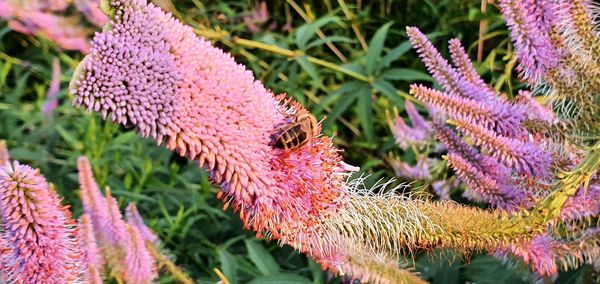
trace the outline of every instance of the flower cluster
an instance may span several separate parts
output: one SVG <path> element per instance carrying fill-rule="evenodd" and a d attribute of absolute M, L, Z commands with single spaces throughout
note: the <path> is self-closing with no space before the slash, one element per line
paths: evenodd
<path fill-rule="evenodd" d="M 433 123 L 434 132 L 448 152 L 447 157 L 449 165 L 453 168 L 459 177 L 467 186 L 466 196 L 476 201 L 484 201 L 496 207 L 511 211 L 532 206 L 531 198 L 537 194 L 526 188 L 519 188 L 519 180 L 525 179 L 544 178 L 550 176 L 553 157 L 539 142 L 532 139 L 524 125 L 529 118 L 528 112 L 536 101 L 528 100 L 527 104 L 509 101 L 503 96 L 494 92 L 492 88 L 486 85 L 476 72 L 458 40 L 454 39 L 449 42 L 454 66 L 447 62 L 424 35 L 417 28 L 408 28 L 407 32 L 412 42 L 426 66 L 443 87 L 445 91 L 439 91 L 420 85 L 412 85 L 410 93 L 432 108 L 446 116 L 459 132 L 473 141 L 474 145 L 466 144 L 455 131 L 440 122 Z"/>
<path fill-rule="evenodd" d="M 8 22 L 8 26 L 13 30 L 24 34 L 35 35 L 41 35 L 57 43 L 61 48 L 71 50 L 77 50 L 85 53 L 89 52 L 89 47 L 88 38 L 94 30 L 80 25 L 81 21 L 79 15 L 65 15 L 71 1 L 59 0 L 29 0 L 25 1 L 5 0 L 0 0 L 0 17 Z M 75 0 L 75 5 L 80 12 L 94 25 L 101 26 L 107 22 L 107 18 L 99 9 L 99 1 L 95 0 Z"/>
<path fill-rule="evenodd" d="M 539 92 L 546 94 L 564 125 L 563 134 L 569 140 L 576 143 L 593 143 L 600 133 L 600 119 L 597 115 L 600 111 L 598 100 L 600 86 L 596 80 L 600 74 L 600 34 L 596 28 L 596 8 L 593 1 L 577 0 L 542 1 L 526 0 L 522 1 L 504 0 L 499 2 L 504 17 L 511 32 L 511 36 L 519 62 L 522 76 Z"/>
<path fill-rule="evenodd" d="M 87 281 L 94 282 L 103 271 L 104 263 L 109 267 L 111 276 L 125 281 L 129 283 L 150 283 L 157 278 L 156 261 L 151 255 L 146 246 L 146 241 L 156 242 L 157 236 L 144 224 L 134 204 L 130 204 L 127 211 L 127 222 L 122 217 L 116 199 L 110 195 L 110 191 L 107 187 L 106 198 L 101 192 L 93 177 L 92 170 L 89 161 L 86 157 L 79 157 L 78 166 L 82 200 L 85 214 L 81 217 L 80 224 L 84 237 L 82 244 L 88 253 L 87 260 L 90 264 L 86 273 Z"/>
<path fill-rule="evenodd" d="M 192 283 L 187 276 L 171 263 L 159 250 L 160 243 L 156 234 L 147 227 L 134 204 L 130 204 L 126 211 L 127 221 L 123 220 L 116 201 L 107 189 L 107 197 L 102 195 L 94 180 L 89 162 L 84 156 L 78 160 L 79 175 L 84 212 L 77 223 L 71 218 L 71 214 L 67 206 L 62 206 L 58 195 L 54 189 L 37 170 L 16 161 L 9 163 L 8 152 L 3 141 L 0 141 L 0 152 L 4 161 L 0 169 L 0 277 L 2 283 L 24 284 L 29 283 L 51 284 L 66 283 L 87 283 L 102 284 L 105 277 L 116 278 L 120 283 L 141 284 L 153 283 L 157 276 L 157 262 L 168 265 L 172 274 L 183 283 Z"/>
<path fill-rule="evenodd" d="M 499 5 L 510 29 L 522 77 L 533 86 L 534 92 L 520 90 L 517 98 L 511 100 L 505 95 L 496 92 L 482 80 L 457 39 L 450 40 L 449 49 L 453 65 L 448 62 L 425 36 L 417 28 L 407 27 L 407 34 L 426 67 L 444 90 L 436 90 L 420 85 L 412 85 L 410 93 L 434 111 L 432 129 L 447 152 L 446 157 L 448 164 L 466 186 L 465 196 L 515 214 L 534 207 L 543 208 L 550 206 L 549 212 L 554 212 L 542 234 L 515 242 L 506 247 L 498 246 L 499 256 L 510 252 L 519 257 L 541 276 L 557 275 L 559 266 L 576 267 L 584 263 L 592 263 L 599 253 L 596 229 L 589 221 L 600 214 L 598 163 L 587 163 L 598 150 L 598 85 L 595 81 L 600 55 L 600 38 L 595 28 L 593 7 L 591 1 L 528 1 L 502 0 Z M 541 104 L 532 94 L 548 93 L 550 105 Z M 560 226 L 569 226 L 569 236 L 560 235 Z M 560 172 L 570 167 L 575 169 L 565 176 Z M 595 145 L 589 153 L 581 145 Z M 414 142 L 406 136 L 400 144 Z M 435 189 L 445 195 L 440 182 Z M 583 172 L 580 167 L 591 167 Z M 441 118 L 448 118 L 446 125 Z"/>

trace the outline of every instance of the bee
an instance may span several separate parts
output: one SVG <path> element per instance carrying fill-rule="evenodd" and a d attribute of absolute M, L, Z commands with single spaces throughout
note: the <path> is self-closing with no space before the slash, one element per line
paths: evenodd
<path fill-rule="evenodd" d="M 307 113 L 303 114 L 297 115 L 292 122 L 281 127 L 278 134 L 275 139 L 275 147 L 280 149 L 289 150 L 300 148 L 312 140 L 316 134 L 317 128 L 317 120 L 312 114 Z"/>

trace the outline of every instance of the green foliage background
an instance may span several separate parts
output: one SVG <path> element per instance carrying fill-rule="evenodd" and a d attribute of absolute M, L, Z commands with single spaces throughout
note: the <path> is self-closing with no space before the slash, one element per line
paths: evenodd
<path fill-rule="evenodd" d="M 404 26 L 418 26 L 429 35 L 444 53 L 449 38 L 459 37 L 474 59 L 476 54 L 479 23 L 482 19 L 489 21 L 483 62 L 477 65 L 480 73 L 499 89 L 511 94 L 515 85 L 511 49 L 503 22 L 494 6 L 482 15 L 479 1 L 445 0 L 370 0 L 348 3 L 341 1 L 267 1 L 269 21 L 259 26 L 262 30 L 252 33 L 242 19 L 255 11 L 255 1 L 167 1 L 157 1 L 201 34 L 209 35 L 216 45 L 232 53 L 237 61 L 248 66 L 265 85 L 277 93 L 286 93 L 302 103 L 320 119 L 325 117 L 324 134 L 336 135 L 335 142 L 345 150 L 345 162 L 362 167 L 362 173 L 370 174 L 369 182 L 394 176 L 394 172 L 384 159 L 391 152 L 410 162 L 415 160 L 412 152 L 403 153 L 395 144 L 385 118 L 385 111 L 397 107 L 402 111 L 409 83 L 434 84 L 407 41 Z M 67 86 L 73 70 L 83 55 L 73 52 L 62 52 L 52 43 L 43 38 L 26 36 L 13 32 L 3 22 L 0 26 L 0 139 L 6 139 L 13 158 L 40 168 L 49 181 L 55 184 L 65 203 L 72 206 L 75 217 L 81 213 L 75 160 L 79 155 L 87 155 L 92 161 L 98 184 L 110 186 L 123 208 L 129 202 L 136 202 L 147 223 L 157 232 L 176 262 L 201 283 L 215 283 L 218 279 L 213 269 L 218 267 L 232 283 L 340 283 L 344 281 L 322 272 L 318 265 L 287 247 L 256 239 L 250 231 L 244 231 L 237 216 L 221 210 L 222 204 L 215 197 L 218 190 L 210 184 L 205 173 L 193 163 L 155 145 L 154 141 L 141 139 L 134 132 L 102 121 L 98 114 L 90 114 L 72 106 Z M 528 272 L 519 265 L 503 266 L 494 256 L 475 254 L 466 259 L 455 258 L 451 252 L 416 255 L 416 270 L 434 283 L 516 283 L 528 281 Z M 62 71 L 59 106 L 49 117 L 40 113 L 50 81 L 52 59 L 60 58 Z M 585 282 L 588 267 L 561 276 L 559 282 Z M 266 48 L 252 48 L 238 43 L 240 38 L 265 44 Z M 326 44 L 331 41 L 348 60 L 344 63 Z M 358 27 L 367 47 L 362 45 L 351 25 Z M 291 56 L 272 51 L 276 47 L 292 51 Z M 292 30 L 281 30 L 287 21 L 291 23 Z M 333 65 L 318 64 L 312 58 L 323 60 Z M 326 37 L 321 39 L 316 33 L 319 28 Z M 162 277 L 161 283 L 172 282 L 168 277 Z"/>

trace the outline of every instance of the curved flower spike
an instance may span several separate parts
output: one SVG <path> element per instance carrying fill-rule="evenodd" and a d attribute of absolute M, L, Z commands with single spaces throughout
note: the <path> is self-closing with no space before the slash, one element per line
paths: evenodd
<path fill-rule="evenodd" d="M 81 273 L 80 266 L 80 253 L 78 245 L 78 239 L 70 213 L 66 207 L 61 206 L 59 197 L 46 181 L 39 171 L 15 161 L 12 165 L 8 164 L 0 168 L 0 213 L 2 220 L 3 231 L 0 235 L 7 249 L 0 258 L 0 265 L 8 277 L 10 283 L 37 283 L 41 284 L 76 283 Z"/>
<path fill-rule="evenodd" d="M 70 90 L 75 96 L 73 103 L 89 110 L 96 110 L 122 124 L 135 127 L 142 136 L 155 138 L 158 143 L 166 142 L 166 147 L 195 160 L 209 172 L 211 177 L 223 189 L 219 196 L 238 211 L 245 224 L 260 233 L 293 240 L 299 231 L 315 229 L 314 224 L 337 209 L 344 198 L 344 181 L 347 175 L 339 153 L 329 137 L 316 137 L 304 147 L 290 151 L 274 148 L 273 137 L 297 115 L 308 112 L 299 105 L 281 101 L 281 97 L 276 97 L 254 78 L 251 72 L 236 63 L 231 56 L 195 35 L 193 31 L 145 0 L 118 0 L 109 2 L 114 17 L 111 29 L 96 35 L 93 40 L 91 53 L 82 61 L 72 81 Z"/>

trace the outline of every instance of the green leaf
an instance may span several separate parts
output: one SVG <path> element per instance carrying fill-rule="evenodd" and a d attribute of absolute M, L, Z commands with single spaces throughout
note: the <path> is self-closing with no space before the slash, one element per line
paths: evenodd
<path fill-rule="evenodd" d="M 366 58 L 367 58 L 367 63 L 366 68 L 368 74 L 372 74 L 375 69 L 375 66 L 380 58 L 381 53 L 383 49 L 385 40 L 387 36 L 388 31 L 393 22 L 389 22 L 379 28 L 371 40 L 369 46 Z"/>
<path fill-rule="evenodd" d="M 219 257 L 221 264 L 221 270 L 223 273 L 227 278 L 231 284 L 233 284 L 237 283 L 237 264 L 235 256 L 230 253 L 224 249 L 219 247 L 218 251 Z"/>
<path fill-rule="evenodd" d="M 304 277 L 293 274 L 276 274 L 274 275 L 265 276 L 256 278 L 248 283 L 253 284 L 313 284 L 310 280 Z"/>
<path fill-rule="evenodd" d="M 410 82 L 417 81 L 433 81 L 432 77 L 428 74 L 423 72 L 412 69 L 406 68 L 394 68 L 385 71 L 379 76 L 385 79 L 392 80 L 397 80 Z"/>
<path fill-rule="evenodd" d="M 379 66 L 384 67 L 385 67 L 389 66 L 392 62 L 398 59 L 403 55 L 409 50 L 411 49 L 412 45 L 408 40 L 400 44 L 399 45 L 388 52 L 386 54 L 382 59 L 382 64 Z"/>
<path fill-rule="evenodd" d="M 398 91 L 391 83 L 387 81 L 382 78 L 377 78 L 372 84 L 372 85 L 376 90 L 380 92 L 386 97 L 396 104 L 396 106 L 400 107 L 402 111 L 403 108 L 402 99 L 397 93 Z"/>
<path fill-rule="evenodd" d="M 306 45 L 309 40 L 314 37 L 318 29 L 331 22 L 340 22 L 339 18 L 335 16 L 327 16 L 320 18 L 313 22 L 302 25 L 296 32 L 296 43 L 300 49 L 307 49 Z"/>
<path fill-rule="evenodd" d="M 349 92 L 354 91 L 362 85 L 364 85 L 364 83 L 357 81 L 350 81 L 350 82 L 343 84 L 336 89 L 325 96 L 321 98 L 320 102 L 317 106 L 313 108 L 313 113 L 318 114 L 323 111 L 323 109 L 333 103 L 343 95 Z"/>
<path fill-rule="evenodd" d="M 308 60 L 307 56 L 301 56 L 296 58 L 296 60 L 302 68 L 302 69 L 308 73 L 308 74 L 313 80 L 317 85 L 321 85 L 320 79 L 320 75 L 315 65 L 309 61 Z"/>
<path fill-rule="evenodd" d="M 323 284 L 325 283 L 324 279 L 325 274 L 321 266 L 313 260 L 308 258 L 308 262 L 309 266 L 312 276 L 313 280 L 313 284 Z"/>
<path fill-rule="evenodd" d="M 276 274 L 280 272 L 280 268 L 276 261 L 266 249 L 259 243 L 253 240 L 248 240 L 248 238 L 245 242 L 248 253 L 250 259 L 263 275 L 269 275 Z"/>
<path fill-rule="evenodd" d="M 346 111 L 349 106 L 356 100 L 359 94 L 358 92 L 349 92 L 349 93 L 341 97 L 341 101 L 335 105 L 331 112 L 328 116 L 327 120 L 324 122 L 323 129 L 326 130 L 330 128 L 334 123 L 338 117 L 340 117 L 342 113 Z M 363 86 L 368 86 L 361 82 L 351 82 L 353 86 L 359 88 Z M 341 88 L 346 85 L 351 83 L 345 83 Z"/>
<path fill-rule="evenodd" d="M 56 124 L 55 128 L 59 134 L 70 146 L 72 148 L 75 150 L 80 151 L 83 149 L 83 145 L 79 140 L 79 139 L 74 136 L 60 125 Z"/>
<path fill-rule="evenodd" d="M 373 120 L 373 110 L 371 94 L 371 89 L 369 86 L 365 86 L 357 91 L 358 95 L 358 117 L 367 140 L 370 144 L 374 141 Z"/>

